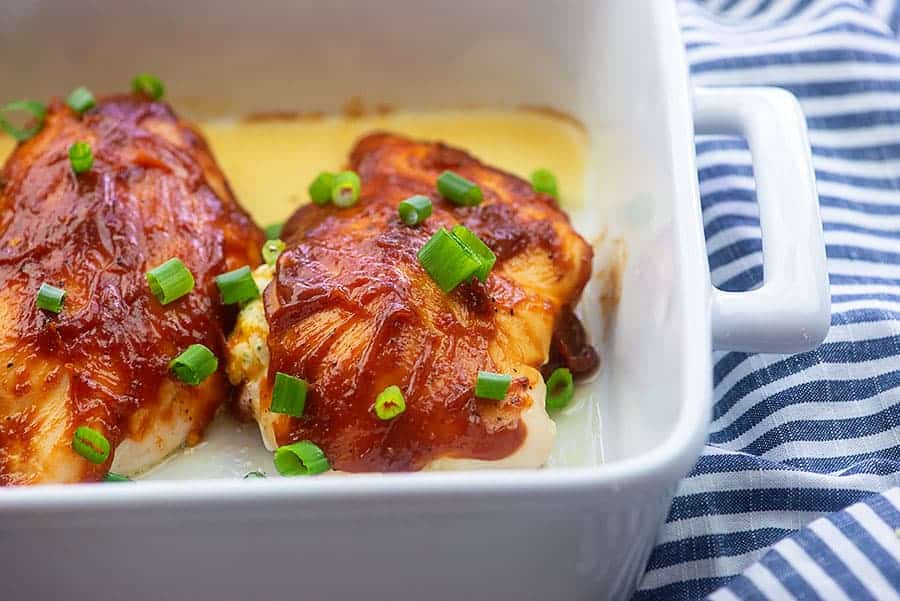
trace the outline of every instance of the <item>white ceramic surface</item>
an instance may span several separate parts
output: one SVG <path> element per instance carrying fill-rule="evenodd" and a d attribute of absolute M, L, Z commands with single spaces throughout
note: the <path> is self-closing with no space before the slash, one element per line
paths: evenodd
<path fill-rule="evenodd" d="M 577 116 L 598 140 L 618 131 L 622 146 L 598 154 L 610 162 L 590 169 L 597 200 L 573 219 L 586 234 L 608 226 L 610 237 L 623 237 L 629 252 L 619 311 L 605 335 L 603 388 L 597 390 L 606 462 L 598 466 L 523 472 L 398 474 L 261 481 L 218 480 L 0 489 L 0 600 L 45 599 L 88 594 L 94 599 L 225 601 L 255 599 L 406 601 L 627 599 L 637 583 L 678 480 L 694 464 L 704 441 L 710 412 L 711 338 L 722 348 L 782 351 L 814 347 L 824 335 L 828 305 L 820 231 L 803 124 L 793 99 L 772 91 L 705 91 L 692 98 L 673 3 L 655 0 L 443 2 L 396 0 L 230 2 L 7 0 L 0 9 L 0 76 L 4 96 L 45 97 L 84 82 L 96 89 L 118 89 L 138 68 L 166 74 L 175 104 L 201 116 L 235 114 L 260 109 L 337 109 L 351 95 L 404 108 L 522 105 L 550 105 Z M 693 155 L 693 104 L 704 131 L 745 133 L 754 151 L 765 240 L 766 282 L 758 291 L 737 295 L 715 292 L 709 281 Z M 597 313 L 588 301 L 582 308 L 593 336 L 602 334 Z"/>
<path fill-rule="evenodd" d="M 819 216 L 815 177 L 810 161 L 805 119 L 795 98 L 784 90 L 771 88 L 737 89 L 695 89 L 695 133 L 744 135 L 752 151 L 763 238 L 764 284 L 751 292 L 738 293 L 715 290 L 712 296 L 713 347 L 754 352 L 800 352 L 818 344 L 825 337 L 830 325 L 830 297 L 825 260 L 824 240 Z"/>

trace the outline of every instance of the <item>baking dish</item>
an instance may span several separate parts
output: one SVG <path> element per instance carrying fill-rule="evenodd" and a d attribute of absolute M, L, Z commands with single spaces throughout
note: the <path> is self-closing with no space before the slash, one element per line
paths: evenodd
<path fill-rule="evenodd" d="M 636 586 L 678 481 L 695 461 L 702 447 L 710 413 L 710 349 L 792 352 L 815 347 L 828 331 L 829 297 L 815 187 L 802 113 L 788 93 L 769 89 L 690 89 L 673 3 L 644 0 L 427 3 L 408 0 L 316 2 L 125 3 L 103 0 L 87 3 L 12 0 L 0 10 L 0 71 L 6 96 L 46 97 L 87 80 L 95 89 L 114 89 L 138 68 L 166 74 L 174 104 L 192 116 L 220 116 L 260 110 L 337 110 L 351 96 L 400 108 L 547 105 L 581 120 L 598 147 L 588 184 L 597 194 L 572 219 L 588 237 L 621 240 L 627 251 L 619 307 L 604 329 L 594 285 L 580 308 L 594 339 L 603 338 L 603 377 L 590 384 L 601 413 L 604 465 L 519 472 L 365 475 L 256 482 L 235 480 L 157 481 L 125 486 L 81 485 L 0 490 L 0 599 L 49 599 L 64 591 L 105 599 L 447 599 L 627 599 Z M 746 135 L 753 153 L 764 240 L 765 283 L 749 293 L 721 292 L 710 286 L 693 154 L 694 132 Z"/>

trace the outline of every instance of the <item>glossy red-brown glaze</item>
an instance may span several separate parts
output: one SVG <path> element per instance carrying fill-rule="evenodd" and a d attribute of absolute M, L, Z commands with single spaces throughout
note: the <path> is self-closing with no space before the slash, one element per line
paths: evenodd
<path fill-rule="evenodd" d="M 557 323 L 550 350 L 549 360 L 541 368 L 541 372 L 545 379 L 549 377 L 556 368 L 563 367 L 569 368 L 575 378 L 583 377 L 593 372 L 599 367 L 600 361 L 598 353 L 588 341 L 583 325 L 575 314 L 571 310 L 563 312 Z"/>
<path fill-rule="evenodd" d="M 303 418 L 285 420 L 274 429 L 278 444 L 309 438 L 321 446 L 335 469 L 347 471 L 418 470 L 437 457 L 501 459 L 519 448 L 526 434 L 521 415 L 530 405 L 529 380 L 519 371 L 522 366 L 538 367 L 545 360 L 555 319 L 578 298 L 591 270 L 591 248 L 575 233 L 553 199 L 534 192 L 528 182 L 482 164 L 464 152 L 441 144 L 419 143 L 388 134 L 373 134 L 358 142 L 349 163 L 362 179 L 361 200 L 351 209 L 306 205 L 297 211 L 283 229 L 288 248 L 279 258 L 275 281 L 266 289 L 265 306 L 269 324 L 270 382 L 277 370 L 307 379 L 311 385 Z M 419 265 L 416 254 L 437 228 L 464 223 L 498 255 L 497 263 L 485 285 L 473 280 L 444 295 Z M 458 208 L 438 196 L 435 187 L 438 176 L 447 168 L 480 184 L 486 200 L 478 207 Z M 474 399 L 474 383 L 479 369 L 513 374 L 513 385 L 504 402 Z M 379 421 L 371 409 L 376 395 L 389 385 L 399 385 L 405 394 L 407 411 L 391 421 Z M 398 220 L 397 203 L 416 193 L 431 197 L 434 212 L 421 226 L 407 227 Z M 539 266 L 541 282 L 556 285 L 557 291 L 543 294 L 518 276 L 531 261 Z M 546 334 L 528 335 L 528 324 L 545 325 Z M 521 337 L 508 335 L 521 326 Z"/>
<path fill-rule="evenodd" d="M 137 439 L 152 434 L 154 419 L 130 419 L 152 414 L 164 382 L 171 380 L 167 367 L 171 358 L 192 343 L 203 343 L 222 357 L 225 323 L 234 316 L 220 304 L 213 276 L 245 264 L 257 265 L 261 234 L 234 198 L 200 134 L 176 118 L 169 106 L 132 96 L 106 98 L 80 118 L 59 101 L 52 103 L 42 132 L 18 146 L 3 168 L 0 198 L 0 316 L 3 332 L 0 344 L 0 484 L 41 481 L 44 467 L 36 457 L 64 457 L 74 429 L 83 424 L 102 430 L 114 448 L 125 436 Z M 172 257 L 179 257 L 191 271 L 197 284 L 191 294 L 163 307 L 149 291 L 144 272 Z M 218 373 L 196 388 L 177 383 L 176 394 L 194 395 L 192 434 L 200 433 L 228 392 L 226 379 Z M 36 308 L 35 296 L 42 281 L 66 289 L 63 311 L 58 316 Z M 77 176 L 71 170 L 66 149 L 78 139 L 89 142 L 95 158 L 91 171 Z M 61 479 L 100 479 L 110 462 L 95 467 L 84 461 Z M 38 416 L 47 411 L 66 421 L 59 441 L 39 440 L 49 425 Z M 68 377 L 68 392 L 54 387 Z"/>

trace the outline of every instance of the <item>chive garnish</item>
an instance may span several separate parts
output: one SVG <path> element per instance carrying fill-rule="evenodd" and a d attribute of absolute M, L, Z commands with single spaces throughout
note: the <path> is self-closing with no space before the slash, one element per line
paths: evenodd
<path fill-rule="evenodd" d="M 108 458 L 110 451 L 110 444 L 104 435 L 100 432 L 88 426 L 80 426 L 75 430 L 72 441 L 72 448 L 80 455 L 92 463 L 97 464 L 101 464 Z"/>
<path fill-rule="evenodd" d="M 195 282 L 192 274 L 180 259 L 172 258 L 162 264 L 152 269 L 145 274 L 149 287 L 161 304 L 166 305 L 189 293 L 193 289 Z"/>
<path fill-rule="evenodd" d="M 178 380 L 193 386 L 198 385 L 215 372 L 218 367 L 218 359 L 210 349 L 201 344 L 192 344 L 180 354 L 169 362 L 169 368 Z"/>
<path fill-rule="evenodd" d="M 404 412 L 406 408 L 405 400 L 401 390 L 398 386 L 392 385 L 383 390 L 376 398 L 374 405 L 374 410 L 378 418 L 382 420 L 390 420 L 398 416 Z"/>
<path fill-rule="evenodd" d="M 461 224 L 458 224 L 452 228 L 451 234 L 456 237 L 475 254 L 480 264 L 475 273 L 476 277 L 482 282 L 486 281 L 488 275 L 496 262 L 496 257 L 489 247 L 475 234 Z"/>
<path fill-rule="evenodd" d="M 42 283 L 38 291 L 36 302 L 38 308 L 55 313 L 60 313 L 66 294 L 65 290 L 56 287 L 46 283 Z"/>
<path fill-rule="evenodd" d="M 561 367 L 554 370 L 546 382 L 547 391 L 545 404 L 548 409 L 561 409 L 567 406 L 571 401 L 574 395 L 574 382 L 572 374 L 568 368 Z"/>
<path fill-rule="evenodd" d="M 81 114 L 95 106 L 96 102 L 94 96 L 86 86 L 81 86 L 71 91 L 66 100 L 66 104 L 76 113 Z"/>
<path fill-rule="evenodd" d="M 141 94 L 155 101 L 160 100 L 164 95 L 165 91 L 165 87 L 161 80 L 153 75 L 148 73 L 143 73 L 134 77 L 131 82 L 132 90 L 136 93 Z"/>
<path fill-rule="evenodd" d="M 279 239 L 269 239 L 263 246 L 261 252 L 264 260 L 266 264 L 271 266 L 275 264 L 278 258 L 285 248 L 285 243 Z"/>
<path fill-rule="evenodd" d="M 329 463 L 322 450 L 309 440 L 303 440 L 295 443 L 279 447 L 275 452 L 273 459 L 274 465 L 282 476 L 304 476 L 322 473 L 330 469 Z"/>
<path fill-rule="evenodd" d="M 277 239 L 280 237 L 283 227 L 284 223 L 276 223 L 268 225 L 264 228 L 264 232 L 267 240 Z"/>
<path fill-rule="evenodd" d="M 475 397 L 496 400 L 503 400 L 505 397 L 511 384 L 512 379 L 510 375 L 493 373 L 484 371 L 479 371 L 477 376 L 475 390 Z"/>
<path fill-rule="evenodd" d="M 285 414 L 294 417 L 301 417 L 305 407 L 308 385 L 304 380 L 282 372 L 276 372 L 273 389 L 270 411 L 274 413 Z"/>
<path fill-rule="evenodd" d="M 0 108 L 0 127 L 7 133 L 20 142 L 28 140 L 38 133 L 43 127 L 46 115 L 46 106 L 42 103 L 30 100 L 23 100 L 9 103 Z M 12 112 L 26 112 L 30 114 L 34 121 L 34 125 L 28 128 L 19 128 L 14 125 L 2 115 Z"/>
<path fill-rule="evenodd" d="M 481 268 L 482 264 L 478 257 L 462 241 L 442 227 L 437 231 L 421 249 L 417 256 L 420 263 L 425 270 L 442 291 L 447 293 L 453 290 L 456 286 L 472 277 Z"/>
<path fill-rule="evenodd" d="M 252 300 L 258 298 L 260 293 L 258 288 L 253 278 L 249 266 L 244 266 L 235 270 L 216 276 L 215 281 L 219 289 L 222 301 L 226 305 Z"/>
<path fill-rule="evenodd" d="M 81 141 L 77 141 L 70 146 L 68 150 L 68 154 L 70 161 L 70 165 L 74 173 L 79 174 L 86 172 L 91 169 L 94 159 L 91 147 L 87 142 Z"/>
<path fill-rule="evenodd" d="M 546 169 L 538 169 L 532 173 L 531 178 L 532 187 L 537 192 L 547 194 L 558 200 L 558 189 L 556 177 L 552 172 Z"/>
<path fill-rule="evenodd" d="M 331 200 L 337 207 L 344 208 L 355 205 L 358 201 L 360 196 L 361 184 L 359 176 L 354 171 L 343 171 L 334 177 L 331 194 Z"/>
<path fill-rule="evenodd" d="M 427 196 L 419 195 L 415 195 L 400 202 L 398 206 L 398 211 L 401 221 L 405 224 L 411 226 L 422 223 L 432 212 L 432 202 Z"/>
<path fill-rule="evenodd" d="M 308 188 L 311 201 L 319 206 L 323 206 L 331 202 L 332 192 L 334 185 L 335 174 L 330 172 L 321 172 L 310 184 Z"/>
<path fill-rule="evenodd" d="M 457 205 L 462 206 L 474 206 L 480 204 L 483 199 L 481 188 L 473 182 L 451 171 L 444 171 L 437 181 L 437 188 L 441 195 Z"/>

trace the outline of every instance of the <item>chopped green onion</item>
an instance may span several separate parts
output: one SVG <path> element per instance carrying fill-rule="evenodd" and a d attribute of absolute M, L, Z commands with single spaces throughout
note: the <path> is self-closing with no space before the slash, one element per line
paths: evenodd
<path fill-rule="evenodd" d="M 421 265 L 443 292 L 450 293 L 456 286 L 472 277 L 481 268 L 481 262 L 475 254 L 456 237 L 449 233 L 444 227 L 437 231 L 421 249 L 417 256 Z"/>
<path fill-rule="evenodd" d="M 42 129 L 46 115 L 46 106 L 40 102 L 28 100 L 20 100 L 22 101 L 11 102 L 0 108 L 0 115 L 8 112 L 28 112 L 33 118 L 35 123 L 31 128 L 21 129 L 15 126 L 5 118 L 0 116 L 0 128 L 20 142 L 27 140 L 35 135 Z"/>
<path fill-rule="evenodd" d="M 218 367 L 218 359 L 210 349 L 201 344 L 192 344 L 179 355 L 170 361 L 169 368 L 180 381 L 193 386 L 198 385 L 215 372 Z"/>
<path fill-rule="evenodd" d="M 312 202 L 319 206 L 324 206 L 331 202 L 332 192 L 334 186 L 335 174 L 330 172 L 321 172 L 308 187 L 309 194 Z"/>
<path fill-rule="evenodd" d="M 65 290 L 56 287 L 46 283 L 42 283 L 38 291 L 36 302 L 38 308 L 55 313 L 60 313 L 66 294 Z"/>
<path fill-rule="evenodd" d="M 144 95 L 155 101 L 159 100 L 164 96 L 165 90 L 164 84 L 156 77 L 148 73 L 142 73 L 133 78 L 131 83 L 132 89 L 135 93 Z"/>
<path fill-rule="evenodd" d="M 562 367 L 554 370 L 551 375 L 546 381 L 547 392 L 545 404 L 548 409 L 561 409 L 567 406 L 571 401 L 574 395 L 574 383 L 571 371 L 567 368 Z"/>
<path fill-rule="evenodd" d="M 556 177 L 552 172 L 546 169 L 538 169 L 532 173 L 531 180 L 533 189 L 537 192 L 549 195 L 558 200 L 558 189 Z"/>
<path fill-rule="evenodd" d="M 259 297 L 260 293 L 258 288 L 253 278 L 249 266 L 244 266 L 235 270 L 216 276 L 215 281 L 219 289 L 223 304 L 227 305 L 255 299 Z"/>
<path fill-rule="evenodd" d="M 329 470 L 330 466 L 328 461 L 321 449 L 309 440 L 303 440 L 292 444 L 279 447 L 274 454 L 274 465 L 282 476 L 302 476 L 318 474 Z"/>
<path fill-rule="evenodd" d="M 451 171 L 444 171 L 437 181 L 437 188 L 441 195 L 457 205 L 464 206 L 476 206 L 482 202 L 483 196 L 480 187 L 473 182 Z"/>
<path fill-rule="evenodd" d="M 354 171 L 343 171 L 334 177 L 331 195 L 332 202 L 338 207 L 343 208 L 349 207 L 355 205 L 358 201 L 360 196 L 361 184 L 359 176 Z"/>
<path fill-rule="evenodd" d="M 247 473 L 243 476 L 243 479 L 262 479 L 267 478 L 266 473 L 258 470 L 254 470 Z"/>
<path fill-rule="evenodd" d="M 92 463 L 97 464 L 101 464 L 108 458 L 110 451 L 110 444 L 102 433 L 88 426 L 80 426 L 75 431 L 72 441 L 72 448 L 80 455 Z"/>
<path fill-rule="evenodd" d="M 262 246 L 262 256 L 266 264 L 271 266 L 275 264 L 278 258 L 285 248 L 285 243 L 279 239 L 270 239 Z"/>
<path fill-rule="evenodd" d="M 275 223 L 269 225 L 264 228 L 264 232 L 267 240 L 277 239 L 280 238 L 281 233 L 283 229 L 284 223 Z"/>
<path fill-rule="evenodd" d="M 87 172 L 92 167 L 94 158 L 91 147 L 87 142 L 82 141 L 78 141 L 69 146 L 68 153 L 72 170 L 77 174 Z"/>
<path fill-rule="evenodd" d="M 401 390 L 398 386 L 392 385 L 383 390 L 376 398 L 374 408 L 377 417 L 382 420 L 389 420 L 398 416 L 404 412 L 406 408 L 405 400 Z"/>
<path fill-rule="evenodd" d="M 497 400 L 503 400 L 505 397 L 511 384 L 512 379 L 510 375 L 479 371 L 477 376 L 475 390 L 475 397 Z"/>
<path fill-rule="evenodd" d="M 432 201 L 426 196 L 420 195 L 416 195 L 399 202 L 398 210 L 401 221 L 405 224 L 411 226 L 416 225 L 422 222 L 432 214 Z"/>
<path fill-rule="evenodd" d="M 166 305 L 189 293 L 193 289 L 195 282 L 192 274 L 179 258 L 172 258 L 146 273 L 145 276 L 152 292 L 162 305 Z"/>
<path fill-rule="evenodd" d="M 108 472 L 104 477 L 104 481 L 109 482 L 130 482 L 131 479 L 125 476 L 112 472 Z"/>
<path fill-rule="evenodd" d="M 270 408 L 270 412 L 288 415 L 294 417 L 301 417 L 305 407 L 308 385 L 306 381 L 282 372 L 276 372 Z"/>
<path fill-rule="evenodd" d="M 96 102 L 94 96 L 86 86 L 80 86 L 72 91 L 66 98 L 66 104 L 76 113 L 81 114 L 95 106 Z"/>
<path fill-rule="evenodd" d="M 496 257 L 489 247 L 475 234 L 459 223 L 452 229 L 451 234 L 456 237 L 473 252 L 480 262 L 480 266 L 474 275 L 482 282 L 485 282 L 496 261 Z"/>

